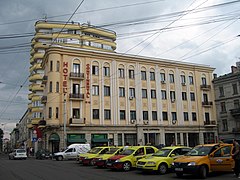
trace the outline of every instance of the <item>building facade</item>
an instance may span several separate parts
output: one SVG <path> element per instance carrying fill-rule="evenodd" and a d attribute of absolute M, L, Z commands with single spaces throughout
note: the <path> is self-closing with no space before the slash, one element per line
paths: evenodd
<path fill-rule="evenodd" d="M 240 91 L 239 87 L 240 77 L 240 68 L 239 63 L 238 61 L 237 66 L 232 66 L 231 68 L 231 72 L 227 74 L 217 77 L 216 74 L 214 80 L 213 78 L 213 82 L 215 93 L 215 100 L 217 116 L 218 123 L 219 137 L 221 139 L 234 139 L 232 138 L 240 139 Z"/>
<path fill-rule="evenodd" d="M 216 114 L 214 99 L 214 90 L 212 84 L 213 74 L 213 68 L 203 65 L 199 65 L 154 58 L 119 54 L 114 52 L 107 52 L 57 45 L 47 48 L 42 64 L 45 80 L 42 82 L 44 89 L 42 98 L 44 119 L 40 121 L 40 127 L 43 133 L 43 139 L 45 148 L 55 151 L 72 143 L 89 143 L 93 146 L 106 144 L 123 145 L 127 142 L 133 145 L 150 143 L 154 145 L 165 144 L 163 145 L 180 144 L 190 146 L 194 146 L 197 144 L 215 142 L 218 137 L 217 131 Z"/>

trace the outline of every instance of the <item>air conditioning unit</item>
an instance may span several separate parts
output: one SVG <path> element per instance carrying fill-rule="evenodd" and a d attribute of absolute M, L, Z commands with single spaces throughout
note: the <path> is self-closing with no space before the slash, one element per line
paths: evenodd
<path fill-rule="evenodd" d="M 133 98 L 135 97 L 131 96 L 130 95 L 129 100 L 133 100 Z"/>
<path fill-rule="evenodd" d="M 175 101 L 175 99 L 171 99 L 171 102 L 174 103 Z"/>
<path fill-rule="evenodd" d="M 186 83 L 184 82 L 180 83 L 184 86 L 186 86 Z"/>
<path fill-rule="evenodd" d="M 132 119 L 130 120 L 131 124 L 135 124 L 136 120 L 134 119 Z"/>
<path fill-rule="evenodd" d="M 164 84 L 166 83 L 165 80 L 162 80 L 161 83 Z"/>
<path fill-rule="evenodd" d="M 150 124 L 149 123 L 149 120 L 143 120 L 143 124 L 146 125 Z"/>
<path fill-rule="evenodd" d="M 177 121 L 176 120 L 172 120 L 172 124 L 176 124 Z"/>

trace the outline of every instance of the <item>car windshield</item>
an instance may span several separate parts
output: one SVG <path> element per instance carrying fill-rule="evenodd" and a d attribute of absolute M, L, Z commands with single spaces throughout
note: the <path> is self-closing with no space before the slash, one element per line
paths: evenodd
<path fill-rule="evenodd" d="M 121 155 L 130 155 L 136 150 L 130 149 L 126 149 L 119 154 Z"/>
<path fill-rule="evenodd" d="M 18 153 L 25 153 L 27 152 L 23 149 L 20 149 L 15 151 Z"/>
<path fill-rule="evenodd" d="M 211 150 L 212 150 L 212 146 L 197 146 L 195 147 L 186 154 L 188 156 L 205 156 L 209 154 L 210 154 Z"/>
<path fill-rule="evenodd" d="M 99 153 L 102 149 L 103 148 L 95 148 L 91 149 L 88 153 L 95 154 Z"/>
<path fill-rule="evenodd" d="M 155 154 L 154 152 L 153 156 L 162 157 L 167 157 L 171 151 L 171 149 L 160 149 L 162 150 L 158 150 Z"/>
<path fill-rule="evenodd" d="M 109 148 L 111 149 L 104 154 L 113 154 L 120 148 Z"/>

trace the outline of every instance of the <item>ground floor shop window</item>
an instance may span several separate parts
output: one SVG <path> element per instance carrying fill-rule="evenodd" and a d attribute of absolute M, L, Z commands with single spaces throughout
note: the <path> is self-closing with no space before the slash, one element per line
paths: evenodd
<path fill-rule="evenodd" d="M 199 134 L 197 133 L 188 133 L 188 139 L 189 145 L 190 147 L 194 147 L 199 144 Z"/>
<path fill-rule="evenodd" d="M 125 144 L 128 143 L 133 146 L 133 145 L 137 145 L 137 135 L 135 134 L 124 134 L 124 140 Z"/>

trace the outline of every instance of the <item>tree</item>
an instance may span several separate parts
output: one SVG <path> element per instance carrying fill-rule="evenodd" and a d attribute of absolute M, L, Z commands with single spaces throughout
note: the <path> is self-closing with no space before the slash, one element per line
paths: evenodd
<path fill-rule="evenodd" d="M 3 143 L 3 139 L 4 133 L 2 129 L 0 127 L 0 152 L 2 152 Z"/>

